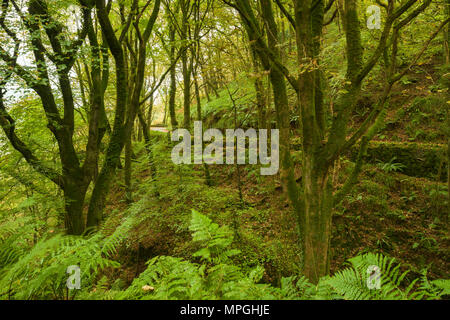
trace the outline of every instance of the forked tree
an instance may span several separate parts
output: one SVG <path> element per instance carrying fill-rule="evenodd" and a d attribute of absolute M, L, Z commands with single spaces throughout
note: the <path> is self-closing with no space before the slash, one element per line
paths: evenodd
<path fill-rule="evenodd" d="M 120 156 L 126 142 L 130 140 L 133 125 L 139 109 L 145 71 L 146 53 L 146 46 L 160 9 L 160 0 L 154 1 L 150 17 L 143 31 L 139 27 L 139 20 L 149 6 L 152 1 L 147 1 L 144 6 L 140 8 L 138 0 L 133 0 L 127 15 L 123 15 L 122 28 L 120 33 L 114 29 L 112 19 L 109 15 L 108 6 L 111 6 L 112 0 L 105 6 L 105 0 L 95 0 L 96 11 L 100 26 L 115 62 L 116 82 L 116 104 L 113 128 L 105 157 L 103 166 L 97 179 L 92 194 L 87 217 L 87 227 L 96 228 L 102 220 L 103 211 L 112 180 L 120 160 Z M 135 57 L 136 67 L 133 71 L 133 79 L 128 79 L 128 66 L 125 48 L 127 35 L 132 24 L 135 30 L 139 45 Z M 132 87 L 131 97 L 128 91 Z M 123 5 L 121 11 L 126 9 Z M 132 85 L 130 88 L 130 80 Z"/>
<path fill-rule="evenodd" d="M 81 234 L 85 229 L 82 212 L 87 190 L 95 175 L 98 159 L 100 142 L 104 133 L 101 127 L 101 116 L 104 112 L 102 78 L 107 76 L 101 72 L 100 52 L 91 16 L 93 7 L 81 2 L 82 26 L 77 35 L 71 34 L 50 12 L 47 2 L 42 0 L 29 0 L 24 7 L 19 7 L 15 0 L 3 0 L 1 10 L 0 27 L 13 47 L 0 46 L 0 58 L 4 64 L 0 90 L 0 124 L 11 144 L 35 170 L 53 182 L 64 192 L 65 208 L 65 223 L 68 233 Z M 5 97 L 8 81 L 13 77 L 20 78 L 27 88 L 33 90 L 40 99 L 48 124 L 47 126 L 53 135 L 59 148 L 60 171 L 47 165 L 44 159 L 39 159 L 32 150 L 20 137 L 20 133 L 16 132 L 15 121 L 8 112 Z M 89 112 L 89 135 L 85 148 L 84 162 L 81 157 L 74 143 L 75 121 L 75 106 L 74 89 L 70 79 L 70 72 L 77 58 L 77 52 L 85 40 L 87 34 L 91 47 L 91 76 L 93 83 L 92 97 Z M 20 64 L 21 49 L 32 54 L 27 66 Z M 7 19 L 8 15 L 16 16 L 16 19 Z M 51 81 L 56 81 L 58 86 L 52 86 Z M 62 108 L 59 104 L 60 96 L 62 101 Z"/>
<path fill-rule="evenodd" d="M 248 34 L 248 40 L 256 52 L 264 68 L 269 71 L 276 103 L 277 119 L 280 135 L 281 174 L 283 183 L 293 206 L 298 222 L 303 258 L 303 268 L 305 276 L 315 283 L 329 272 L 329 257 L 333 209 L 353 187 L 361 170 L 364 154 L 370 141 L 380 128 L 389 107 L 389 99 L 392 87 L 405 75 L 409 67 L 413 66 L 424 52 L 430 43 L 449 21 L 445 20 L 432 34 L 407 68 L 400 69 L 396 62 L 401 30 L 410 23 L 431 4 L 432 0 L 376 1 L 384 10 L 384 24 L 381 29 L 375 51 L 367 51 L 362 45 L 360 8 L 357 0 L 294 0 L 290 1 L 272 0 L 239 0 L 231 1 L 223 1 L 238 11 Z M 324 103 L 323 77 L 321 77 L 321 49 L 322 33 L 326 23 L 324 17 L 326 12 L 334 5 L 338 7 L 346 41 L 346 72 L 345 81 L 335 102 L 333 114 L 327 114 L 327 109 Z M 362 91 L 362 86 L 369 74 L 380 61 L 385 53 L 388 57 L 383 65 L 385 76 L 383 92 L 369 114 L 358 128 L 350 130 L 351 117 Z M 293 174 L 293 163 L 290 156 L 288 115 L 289 111 L 285 81 L 295 90 L 300 111 L 299 115 L 302 133 L 302 178 L 300 186 L 296 183 Z M 297 52 L 297 63 L 294 71 L 280 59 L 277 38 L 278 32 L 273 10 L 274 5 L 278 6 L 295 31 Z M 359 153 L 354 169 L 343 186 L 336 191 L 333 186 L 330 172 L 339 158 L 350 148 L 359 143 Z"/>
<path fill-rule="evenodd" d="M 0 124 L 11 144 L 36 171 L 52 181 L 64 192 L 65 208 L 65 223 L 68 234 L 82 234 L 86 227 L 95 227 L 100 223 L 111 180 L 118 165 L 123 147 L 131 134 L 131 127 L 138 111 L 145 67 L 146 45 L 159 11 L 160 0 L 154 1 L 152 13 L 142 33 L 139 27 L 139 20 L 149 6 L 150 1 L 143 7 L 137 6 L 139 1 L 135 0 L 119 33 L 114 29 L 110 14 L 113 2 L 101 0 L 79 0 L 78 5 L 82 15 L 81 27 L 76 34 L 72 34 L 54 15 L 59 10 L 65 10 L 63 5 L 50 9 L 47 0 L 29 0 L 21 7 L 13 0 L 2 0 L 0 20 L 0 27 L 11 46 L 0 46 L 0 58 L 3 64 L 0 86 Z M 58 145 L 61 170 L 48 166 L 44 159 L 39 159 L 16 131 L 15 121 L 9 113 L 6 104 L 5 93 L 12 78 L 19 79 L 40 98 L 49 128 Z M 71 79 L 71 71 L 78 56 L 79 49 L 85 41 L 87 35 L 91 55 L 88 70 L 91 86 L 88 113 L 88 123 L 89 133 L 83 152 L 78 151 L 81 147 L 74 144 L 75 122 L 75 104 L 74 83 Z M 113 125 L 101 172 L 97 175 L 101 142 L 106 131 L 106 118 L 104 98 L 106 86 L 108 82 L 108 56 L 105 47 L 109 49 L 115 61 L 116 89 L 116 104 Z M 125 55 L 123 45 L 132 22 L 139 41 L 136 63 L 135 74 L 131 82 L 127 78 Z M 87 192 L 92 182 L 94 186 L 89 205 L 86 226 L 83 217 L 83 209 Z M 23 50 L 31 53 L 32 57 L 25 67 L 19 59 Z M 128 101 L 128 83 L 132 83 L 132 93 Z M 96 19 L 100 25 L 100 30 L 93 18 L 95 7 Z M 8 19 L 8 15 L 16 16 L 16 19 Z M 105 40 L 99 45 L 99 38 Z M 56 80 L 57 86 L 51 85 Z"/>

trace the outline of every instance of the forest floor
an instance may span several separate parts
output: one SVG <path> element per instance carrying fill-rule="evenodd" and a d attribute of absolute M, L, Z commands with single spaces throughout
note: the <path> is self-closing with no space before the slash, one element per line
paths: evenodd
<path fill-rule="evenodd" d="M 448 278 L 450 267 L 450 239 L 448 225 L 447 185 L 437 177 L 445 174 L 442 158 L 446 137 L 441 129 L 448 106 L 447 92 L 439 85 L 439 72 L 433 69 L 434 63 L 430 62 L 412 70 L 393 93 L 385 127 L 373 141 L 387 143 L 371 154 L 354 189 L 334 211 L 331 247 L 331 272 L 336 272 L 350 258 L 366 252 L 377 252 L 395 258 L 410 270 L 413 278 L 419 276 L 426 268 L 430 279 Z M 213 186 L 206 186 L 203 166 L 175 166 L 169 161 L 171 148 L 165 128 L 151 130 L 155 140 L 154 151 L 158 173 L 155 182 L 151 179 L 145 160 L 136 159 L 134 170 L 135 202 L 130 208 L 125 204 L 123 187 L 118 183 L 114 186 L 107 210 L 106 230 L 110 225 L 111 233 L 122 217 L 131 212 L 142 213 L 143 220 L 129 235 L 128 247 L 119 253 L 123 268 L 121 276 L 129 284 L 145 267 L 145 262 L 156 255 L 169 255 L 191 259 L 195 248 L 188 228 L 192 208 L 209 216 L 217 223 L 229 225 L 234 229 L 236 245 L 243 253 L 237 262 L 250 268 L 260 264 L 265 267 L 264 282 L 277 284 L 282 277 L 299 274 L 301 269 L 296 218 L 282 190 L 278 176 L 259 176 L 259 166 L 240 165 L 243 201 L 239 197 L 236 166 L 209 166 Z M 360 123 L 371 109 L 380 88 L 373 87 L 365 91 L 376 93 L 362 97 L 352 119 L 355 126 Z M 342 157 L 332 172 L 335 187 L 342 185 L 354 164 L 349 157 Z M 300 151 L 295 147 L 300 137 L 294 134 L 292 141 L 296 177 L 301 178 Z M 219 113 L 209 113 L 211 119 L 231 119 L 223 109 Z M 137 143 L 135 153 L 145 158 L 142 143 Z M 205 109 L 216 109 L 213 101 Z M 395 146 L 393 150 L 385 152 L 385 146 Z M 397 151 L 405 149 L 402 158 Z M 116 181 L 122 181 L 121 172 Z"/>
<path fill-rule="evenodd" d="M 137 167 L 136 204 L 127 211 L 140 210 L 147 216 L 142 223 L 135 227 L 129 236 L 130 247 L 120 253 L 128 283 L 145 268 L 145 262 L 156 255 L 171 255 L 190 259 L 194 249 L 188 229 L 191 208 L 206 214 L 218 223 L 232 226 L 236 233 L 236 244 L 243 253 L 240 263 L 252 267 L 259 264 L 264 265 L 266 272 L 264 280 L 275 284 L 283 277 L 299 273 L 301 258 L 299 254 L 296 221 L 288 202 L 284 197 L 277 177 L 260 177 L 258 166 L 241 166 L 243 202 L 239 199 L 237 185 L 237 174 L 235 166 L 211 166 L 210 170 L 214 183 L 211 187 L 206 185 L 202 166 L 194 166 L 174 168 L 166 160 L 170 149 L 164 136 L 163 143 L 158 146 L 159 155 L 157 160 L 159 172 L 156 181 L 151 181 L 148 170 L 144 167 Z M 424 178 L 411 177 L 398 172 L 386 172 L 380 166 L 368 164 L 351 194 L 336 208 L 333 219 L 333 225 L 331 269 L 333 273 L 341 268 L 347 259 L 366 252 L 378 252 L 396 259 L 412 271 L 411 275 L 417 276 L 426 268 L 430 279 L 449 277 L 450 263 L 450 242 L 444 197 L 441 191 L 446 187 L 443 183 Z M 123 187 L 117 185 L 110 199 L 109 212 L 113 212 L 106 222 L 112 226 L 127 210 L 124 201 Z M 335 178 L 338 185 L 353 163 L 344 159 L 341 163 L 343 175 Z M 156 185 L 160 196 L 155 196 L 151 183 Z M 295 170 L 300 177 L 301 169 L 299 165 Z"/>

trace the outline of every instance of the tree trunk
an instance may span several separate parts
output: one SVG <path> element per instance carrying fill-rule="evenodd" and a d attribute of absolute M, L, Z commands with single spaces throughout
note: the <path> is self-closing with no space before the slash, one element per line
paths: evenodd
<path fill-rule="evenodd" d="M 175 32 L 175 27 L 171 24 L 169 33 L 171 46 L 170 51 L 170 62 L 172 66 L 170 73 L 170 77 L 169 100 L 169 112 L 171 120 L 171 124 L 173 131 L 178 127 L 178 123 L 176 117 L 175 109 L 176 87 L 176 66 L 174 65 L 175 57 Z"/>
<path fill-rule="evenodd" d="M 184 128 L 189 129 L 191 125 L 190 106 L 191 98 L 190 94 L 191 92 L 190 88 L 191 76 L 191 71 L 188 65 L 189 64 L 188 60 L 187 55 L 186 53 L 183 53 L 181 59 L 182 59 L 183 73 L 183 81 L 184 85 L 183 94 L 183 99 L 184 117 L 183 124 Z"/>
<path fill-rule="evenodd" d="M 156 167 L 155 167 L 153 155 L 151 147 L 150 124 L 149 126 L 146 122 L 143 114 L 141 108 L 139 108 L 138 111 L 138 118 L 143 128 L 143 132 L 145 144 L 145 147 L 147 152 L 149 164 L 151 171 L 151 175 L 154 180 L 156 177 Z"/>
<path fill-rule="evenodd" d="M 319 279 L 329 273 L 328 255 L 331 232 L 331 221 L 333 201 L 331 184 L 328 179 L 328 173 L 329 163 L 320 157 L 324 130 L 322 97 L 320 91 L 319 70 L 305 70 L 299 75 L 298 99 L 301 111 L 300 115 L 302 124 L 303 138 L 302 147 L 303 151 L 302 172 L 302 191 L 300 197 L 301 205 L 298 214 L 301 238 L 304 255 L 304 275 L 313 283 L 318 283 Z M 323 2 L 319 3 L 313 13 L 310 9 L 311 1 L 295 2 L 295 15 L 297 32 L 298 60 L 299 65 L 306 62 L 318 61 L 319 45 L 323 14 Z"/>
<path fill-rule="evenodd" d="M 444 30 L 444 54 L 445 64 L 450 64 L 450 23 Z M 450 16 L 450 0 L 447 0 L 445 4 L 446 8 L 446 13 L 448 19 Z"/>
<path fill-rule="evenodd" d="M 194 77 L 194 82 L 195 92 L 197 104 L 197 119 L 198 121 L 202 121 L 202 109 L 201 104 L 200 93 L 198 84 L 197 77 Z"/>
<path fill-rule="evenodd" d="M 447 162 L 448 176 L 448 208 L 449 208 L 448 212 L 450 212 L 450 108 L 447 108 L 447 128 L 448 148 L 448 152 L 447 156 L 448 156 Z M 444 41 L 445 45 L 445 61 L 448 67 L 450 63 L 450 24 L 448 24 L 446 28 L 446 33 Z M 447 18 L 449 18 L 450 16 L 450 0 L 446 0 L 446 7 Z M 450 81 L 449 83 L 448 90 L 450 90 Z"/>
<path fill-rule="evenodd" d="M 111 181 L 120 162 L 120 155 L 124 146 L 126 135 L 126 126 L 125 122 L 126 108 L 128 97 L 127 86 L 128 88 L 124 53 L 121 44 L 117 38 L 108 16 L 103 0 L 96 0 L 97 16 L 107 43 L 115 61 L 116 85 L 116 106 L 113 129 L 111 135 L 110 141 L 106 153 L 104 163 L 95 184 L 90 201 L 87 219 L 87 228 L 96 228 L 102 219 L 102 215 Z"/>
<path fill-rule="evenodd" d="M 147 122 L 148 128 L 146 129 L 150 131 L 153 120 L 153 112 L 154 102 L 154 98 L 153 94 L 150 98 L 148 111 L 147 114 Z M 165 123 L 166 113 L 166 109 L 165 107 L 164 114 L 163 123 Z"/>
<path fill-rule="evenodd" d="M 187 44 L 184 44 L 181 55 L 182 65 L 183 82 L 184 84 L 183 97 L 184 119 L 183 124 L 184 128 L 189 130 L 191 125 L 190 105 L 191 101 L 191 75 L 192 71 L 193 57 L 188 58 Z M 188 38 L 189 23 L 188 19 L 190 8 L 190 0 L 182 0 L 181 10 L 182 10 L 181 40 L 185 43 L 187 42 Z"/>
<path fill-rule="evenodd" d="M 264 55 L 263 50 L 256 48 L 265 69 L 270 70 L 269 77 L 272 87 L 272 92 L 274 96 L 274 101 L 276 114 L 277 126 L 280 131 L 280 173 L 283 187 L 286 194 L 290 195 L 291 200 L 293 200 L 294 210 L 299 210 L 297 196 L 298 198 L 298 192 L 294 175 L 293 165 L 290 152 L 290 133 L 289 106 L 286 83 L 284 76 Z M 262 15 L 268 28 L 267 35 L 269 48 L 274 54 L 275 58 L 280 58 L 278 31 L 270 0 L 261 0 L 261 5 Z M 251 36 L 256 38 L 256 35 Z"/>
<path fill-rule="evenodd" d="M 267 129 L 266 116 L 266 99 L 264 95 L 264 88 L 262 78 L 263 77 L 261 68 L 257 56 L 257 52 L 252 45 L 250 48 L 250 54 L 252 58 L 253 65 L 253 69 L 255 74 L 254 83 L 255 88 L 257 105 L 258 113 L 258 129 Z"/>
<path fill-rule="evenodd" d="M 83 217 L 83 209 L 85 197 L 87 189 L 88 188 L 79 181 L 80 179 L 65 177 L 64 182 L 64 190 L 65 212 L 65 226 L 68 233 L 72 235 L 81 235 L 85 229 L 85 225 Z"/>
<path fill-rule="evenodd" d="M 125 157 L 124 172 L 125 194 L 125 199 L 127 204 L 133 203 L 132 202 L 132 194 L 131 177 L 132 163 L 131 165 L 132 157 L 132 140 L 131 135 L 129 135 L 126 140 L 125 147 Z"/>
<path fill-rule="evenodd" d="M 317 168 L 317 164 L 321 160 L 315 159 L 313 155 L 307 154 L 303 157 L 303 163 L 302 170 L 303 174 L 304 200 L 304 215 L 300 218 L 303 219 L 301 234 L 304 252 L 304 267 L 303 265 L 304 275 L 313 283 L 318 283 L 319 279 L 329 273 L 329 247 L 331 236 L 331 223 L 333 202 L 332 187 L 327 176 Z"/>

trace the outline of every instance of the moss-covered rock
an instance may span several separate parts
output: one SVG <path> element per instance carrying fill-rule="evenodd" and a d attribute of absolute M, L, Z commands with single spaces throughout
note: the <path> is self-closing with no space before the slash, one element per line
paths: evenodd
<path fill-rule="evenodd" d="M 394 158 L 396 163 L 400 163 L 404 165 L 402 172 L 407 175 L 417 177 L 423 177 L 432 179 L 436 179 L 437 175 L 441 173 L 441 180 L 446 182 L 447 176 L 447 163 L 445 155 L 446 150 L 444 146 L 440 145 L 420 143 L 392 142 L 386 142 L 372 141 L 369 145 L 365 158 L 365 161 L 370 163 L 389 162 Z M 355 160 L 358 153 L 358 145 L 350 150 L 350 159 Z"/>

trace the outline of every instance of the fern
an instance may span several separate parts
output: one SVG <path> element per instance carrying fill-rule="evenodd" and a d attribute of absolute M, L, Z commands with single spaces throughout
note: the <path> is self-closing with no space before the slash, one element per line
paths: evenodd
<path fill-rule="evenodd" d="M 126 290 L 122 280 L 118 279 L 112 284 L 105 275 L 105 270 L 121 266 L 113 259 L 117 254 L 117 250 L 127 239 L 127 232 L 137 223 L 140 210 L 137 206 L 123 219 L 121 224 L 109 236 L 105 236 L 100 232 L 90 238 L 58 235 L 40 241 L 30 250 L 24 247 L 12 245 L 21 239 L 13 235 L 5 236 L 0 243 L 1 272 L 0 277 L 0 298 L 19 299 L 74 299 L 77 292 L 78 298 L 85 299 L 223 299 L 238 300 L 242 299 L 259 300 L 284 299 L 291 300 L 334 299 L 358 300 L 363 299 L 383 300 L 416 299 L 440 299 L 450 294 L 450 280 L 428 281 L 425 271 L 421 278 L 414 280 L 405 286 L 407 272 L 402 272 L 401 267 L 394 259 L 378 254 L 366 254 L 349 259 L 350 266 L 333 275 L 322 278 L 317 285 L 309 283 L 305 277 L 295 276 L 282 279 L 280 288 L 260 283 L 265 271 L 260 265 L 246 272 L 230 258 L 240 253 L 233 246 L 233 232 L 226 226 L 220 226 L 196 211 L 192 211 L 190 227 L 193 239 L 201 248 L 193 254 L 193 258 L 200 258 L 200 264 L 174 257 L 160 256 L 147 261 L 147 269 L 138 276 Z M 69 292 L 66 287 L 66 268 L 71 265 L 80 266 L 82 290 Z M 378 266 L 380 273 L 380 288 L 370 290 L 368 283 L 370 266 Z"/>
<path fill-rule="evenodd" d="M 79 266 L 81 270 L 81 283 L 86 288 L 92 285 L 97 275 L 106 268 L 115 268 L 119 266 L 117 262 L 109 259 L 102 254 L 102 236 L 99 234 L 90 238 L 86 238 L 71 236 L 57 235 L 49 239 L 45 239 L 37 243 L 32 250 L 19 259 L 6 273 L 0 281 L 0 288 L 9 288 L 7 293 L 10 298 L 19 299 L 67 299 L 66 293 L 67 267 L 73 265 Z"/>
<path fill-rule="evenodd" d="M 401 285 L 409 271 L 401 272 L 400 269 L 401 265 L 396 263 L 395 259 L 386 257 L 380 254 L 367 253 L 350 259 L 351 267 L 345 269 L 337 272 L 333 277 L 327 277 L 322 279 L 320 285 L 328 286 L 340 296 L 344 299 L 351 300 L 403 300 L 416 298 L 420 296 L 420 292 L 413 292 L 414 287 L 419 279 L 413 280 L 406 289 L 402 289 Z M 372 288 L 368 285 L 369 277 L 368 271 L 370 266 L 378 266 L 380 273 L 380 288 Z"/>
<path fill-rule="evenodd" d="M 23 254 L 23 249 L 18 246 L 15 245 L 16 240 L 19 238 L 19 235 L 15 235 L 8 238 L 0 243 L 0 270 L 3 270 L 10 265 L 15 263 Z"/>
<path fill-rule="evenodd" d="M 198 257 L 207 264 L 198 264 L 172 257 L 157 257 L 150 260 L 147 268 L 132 284 L 125 292 L 117 294 L 116 298 L 121 299 L 241 299 L 246 298 L 273 299 L 276 290 L 268 285 L 255 284 L 263 277 L 264 270 L 261 266 L 252 270 L 247 274 L 243 273 L 240 267 L 232 264 L 230 258 L 240 252 L 232 248 L 233 236 L 232 231 L 226 226 L 220 227 L 205 216 L 193 210 L 190 227 L 194 241 L 200 243 L 203 247 L 192 256 Z"/>
<path fill-rule="evenodd" d="M 192 209 L 192 216 L 191 223 L 189 228 L 192 233 L 193 231 L 193 241 L 198 242 L 203 245 L 203 248 L 194 253 L 194 257 L 199 257 L 203 260 L 217 264 L 229 262 L 229 258 L 240 253 L 240 251 L 236 249 L 229 249 L 229 248 L 233 241 L 233 231 L 227 226 L 219 226 L 218 224 L 214 223 L 207 217 Z"/>
<path fill-rule="evenodd" d="M 204 297 L 203 286 L 202 269 L 197 265 L 183 260 L 179 258 L 161 256 L 150 260 L 147 268 L 139 277 L 135 279 L 130 287 L 124 292 L 119 294 L 116 298 L 123 299 L 201 299 Z"/>
<path fill-rule="evenodd" d="M 431 281 L 428 280 L 426 270 L 422 272 L 422 276 L 420 284 L 419 289 L 416 294 L 416 297 L 420 299 L 437 300 L 450 295 L 450 279 L 439 279 Z"/>
<path fill-rule="evenodd" d="M 0 224 L 0 277 L 15 263 L 29 250 L 29 244 L 33 239 L 35 232 L 36 225 L 31 217 L 20 215 L 13 215 Z"/>
<path fill-rule="evenodd" d="M 405 288 L 403 283 L 408 272 L 400 272 L 401 267 L 394 259 L 371 253 L 355 257 L 349 260 L 351 266 L 340 271 L 334 275 L 322 278 L 317 285 L 310 284 L 305 277 L 295 277 L 283 278 L 279 288 L 266 284 L 259 283 L 264 274 L 264 268 L 257 267 L 247 273 L 243 272 L 240 266 L 233 264 L 230 257 L 239 253 L 232 248 L 233 235 L 229 227 L 216 225 L 207 217 L 193 210 L 190 227 L 194 242 L 201 244 L 202 248 L 194 253 L 193 257 L 200 257 L 203 264 L 199 264 L 172 257 L 158 257 L 151 259 L 148 263 L 148 267 L 132 284 L 126 291 L 117 293 L 115 299 L 229 299 L 233 300 L 248 299 L 260 299 L 264 300 L 279 299 L 293 300 L 332 299 L 345 299 L 349 300 L 370 299 L 379 300 L 420 299 L 425 298 L 438 299 L 449 292 L 449 280 L 437 280 L 429 282 L 423 277 L 421 286 L 417 287 L 419 279 L 415 279 Z M 378 266 L 380 273 L 380 290 L 370 289 L 367 283 L 370 275 L 366 272 L 370 266 Z"/>

